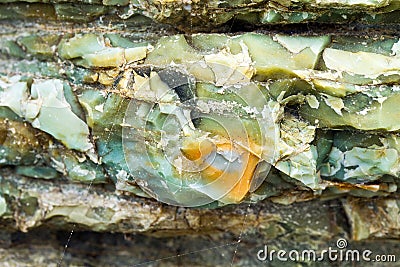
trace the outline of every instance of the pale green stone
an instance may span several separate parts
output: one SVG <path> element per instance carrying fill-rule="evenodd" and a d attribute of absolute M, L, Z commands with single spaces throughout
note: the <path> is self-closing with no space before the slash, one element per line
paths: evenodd
<path fill-rule="evenodd" d="M 284 160 L 280 161 L 276 164 L 276 168 L 291 177 L 299 181 L 306 186 L 314 190 L 321 190 L 321 181 L 316 172 L 317 156 L 317 151 L 315 147 L 311 146 L 310 148 L 298 154 L 293 156 L 288 160 Z"/>
<path fill-rule="evenodd" d="M 340 71 L 348 72 L 349 73 L 363 75 L 367 77 L 377 78 L 380 75 L 398 74 L 398 72 L 400 69 L 400 57 L 386 56 L 374 53 L 360 52 L 353 53 L 353 52 L 344 51 L 335 49 L 328 48 L 324 50 L 323 57 L 325 63 L 328 68 L 333 70 Z"/>
<path fill-rule="evenodd" d="M 61 80 L 46 80 L 44 81 L 34 81 L 31 86 L 30 95 L 28 95 L 28 88 L 26 82 L 12 82 L 7 84 L 3 84 L 3 89 L 0 105 L 8 107 L 21 117 L 31 122 L 32 126 L 50 134 L 63 143 L 69 148 L 82 151 L 86 151 L 93 147 L 89 140 L 89 129 L 85 122 L 80 119 L 77 115 L 72 112 L 71 107 L 64 97 L 63 86 Z M 70 127 L 65 128 L 66 124 Z"/>
<path fill-rule="evenodd" d="M 27 177 L 46 179 L 51 179 L 55 178 L 59 175 L 55 169 L 47 167 L 33 166 L 18 166 L 16 170 L 16 173 L 20 175 L 29 176 Z"/>
<path fill-rule="evenodd" d="M 2 216 L 7 210 L 7 204 L 5 199 L 1 194 L 0 197 L 0 216 Z"/>
<path fill-rule="evenodd" d="M 23 37 L 18 40 L 19 43 L 26 49 L 27 53 L 36 56 L 40 58 L 50 58 L 54 55 L 58 42 L 60 38 L 58 35 L 47 35 L 41 36 L 35 35 L 31 35 L 29 36 Z"/>
<path fill-rule="evenodd" d="M 396 176 L 399 175 L 399 171 L 400 171 L 398 162 L 399 158 L 398 151 L 394 149 L 386 148 L 360 148 L 356 147 L 351 150 L 344 153 L 344 159 L 343 163 L 347 170 L 343 179 L 358 178 L 364 179 L 365 176 L 373 177 L 374 175 L 377 179 L 381 175 L 388 174 Z"/>
<path fill-rule="evenodd" d="M 74 37 L 69 39 L 65 39 L 59 44 L 58 49 L 58 53 L 61 58 L 68 59 L 78 58 L 88 54 L 91 54 L 104 49 L 105 45 L 103 39 L 99 35 L 93 34 L 86 34 L 82 35 L 77 35 Z"/>
<path fill-rule="evenodd" d="M 182 63 L 195 62 L 200 61 L 201 57 L 187 42 L 184 35 L 175 35 L 177 36 L 166 37 L 162 37 L 154 47 L 154 51 L 149 54 L 144 63 L 162 66 L 171 64 L 172 62 L 177 64 Z"/>

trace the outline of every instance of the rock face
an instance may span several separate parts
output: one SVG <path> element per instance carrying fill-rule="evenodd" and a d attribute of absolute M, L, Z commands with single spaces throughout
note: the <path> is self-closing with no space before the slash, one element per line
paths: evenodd
<path fill-rule="evenodd" d="M 94 21 L 98 19 L 108 19 L 113 21 L 128 22 L 136 21 L 138 16 L 143 16 L 159 23 L 166 23 L 184 31 L 204 31 L 227 30 L 234 23 L 245 24 L 250 27 L 255 27 L 269 25 L 281 25 L 298 23 L 341 24 L 356 22 L 370 26 L 383 25 L 396 26 L 399 22 L 399 2 L 395 0 L 360 1 L 334 0 L 316 0 L 278 1 L 262 0 L 250 1 L 246 0 L 224 1 L 207 0 L 203 1 L 184 0 L 180 1 L 148 0 L 107 0 L 79 1 L 75 0 L 57 1 L 31 0 L 26 2 L 14 0 L 1 0 L 2 7 L 0 18 L 5 19 L 41 19 L 53 21 L 66 21 L 78 23 Z"/>
<path fill-rule="evenodd" d="M 98 266 L 146 264 L 153 266 L 197 265 L 222 266 L 258 266 L 266 263 L 256 255 L 266 244 L 272 249 L 326 249 L 342 237 L 351 244 L 351 248 L 395 255 L 400 234 L 398 189 L 400 173 L 399 154 L 400 48 L 398 36 L 398 1 L 245 1 L 177 1 L 29 2 L 0 1 L 0 205 L 0 220 L 4 230 L 0 242 L 0 259 L 8 265 L 91 264 Z M 102 257 L 77 236 L 112 239 L 116 244 L 98 245 L 97 250 L 106 251 L 113 245 L 116 254 Z M 41 247 L 37 242 L 45 233 L 49 229 L 49 246 Z M 120 236 L 106 233 L 124 233 L 127 241 Z M 189 259 L 184 255 L 193 253 L 195 258 Z M 313 22 L 305 32 L 303 25 Z M 144 249 L 161 251 L 155 254 Z M 161 240 L 171 243 L 164 247 Z M 307 260 L 313 266 L 319 262 Z"/>

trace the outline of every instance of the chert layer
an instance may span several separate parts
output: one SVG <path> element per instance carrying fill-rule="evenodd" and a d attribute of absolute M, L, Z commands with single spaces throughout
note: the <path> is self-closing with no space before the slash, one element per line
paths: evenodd
<path fill-rule="evenodd" d="M 266 180 L 255 192 L 249 194 L 251 178 L 255 176 L 256 168 L 254 164 L 241 188 L 229 188 L 227 195 L 205 192 L 211 199 L 226 203 L 236 203 L 243 200 L 258 200 L 268 197 L 286 203 L 293 201 L 287 197 L 287 191 L 305 191 L 308 198 L 320 195 L 333 196 L 346 193 L 365 196 L 388 195 L 397 191 L 399 171 L 398 156 L 398 132 L 400 125 L 396 119 L 399 114 L 398 98 L 399 62 L 397 38 L 380 38 L 328 36 L 292 36 L 249 33 L 231 36 L 216 34 L 175 35 L 145 42 L 134 37 L 115 34 L 81 34 L 58 36 L 51 33 L 43 33 L 19 36 L 12 35 L 2 40 L 2 54 L 10 57 L 9 64 L 2 65 L 1 96 L 2 136 L 1 165 L 16 166 L 16 172 L 26 176 L 50 179 L 65 177 L 74 181 L 104 182 L 109 178 L 116 184 L 117 189 L 143 195 L 137 184 L 153 197 L 160 198 L 160 192 L 168 192 L 166 198 L 178 196 L 179 168 L 166 173 L 169 161 L 164 159 L 166 150 L 160 149 L 161 133 L 171 137 L 186 134 L 183 124 L 173 124 L 182 119 L 204 132 L 223 137 L 221 129 L 213 124 L 212 120 L 222 122 L 234 114 L 244 126 L 248 140 L 253 140 L 246 148 L 250 153 L 273 167 L 268 176 L 260 170 L 261 181 Z M 140 136 L 148 141 L 146 145 L 124 151 L 124 128 L 130 128 L 135 121 L 139 124 L 151 124 Z M 135 115 L 133 121 L 127 123 L 127 111 L 132 102 L 150 104 L 153 111 L 142 118 Z M 129 168 L 130 154 L 138 166 L 147 166 L 146 159 L 139 156 L 146 153 L 153 159 L 153 176 Z M 185 114 L 184 104 L 192 104 L 196 101 L 195 107 L 186 111 L 201 113 L 200 120 L 195 120 L 193 114 L 179 117 L 175 112 L 177 107 Z M 255 121 L 267 124 L 267 117 L 259 115 L 267 105 L 269 110 L 268 139 Z M 201 190 L 186 187 L 174 204 L 181 204 L 187 196 Z M 156 190 L 160 185 L 147 185 L 154 175 L 167 185 L 164 189 Z M 160 129 L 167 117 L 171 119 L 172 127 Z M 17 56 L 30 58 L 30 61 L 13 61 Z M 186 154 L 192 157 L 195 150 L 188 147 Z M 257 107 L 260 96 L 264 97 L 264 102 Z M 245 173 L 249 165 L 245 164 L 240 171 Z M 221 151 L 227 145 L 220 145 L 217 150 Z M 186 149 L 181 142 L 179 149 Z M 207 177 L 213 177 L 207 169 Z M 64 123 L 71 125 L 63 129 Z"/>

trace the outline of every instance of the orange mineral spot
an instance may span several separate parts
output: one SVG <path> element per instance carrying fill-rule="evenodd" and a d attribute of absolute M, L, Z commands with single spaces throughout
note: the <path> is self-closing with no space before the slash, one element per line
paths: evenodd
<path fill-rule="evenodd" d="M 249 154 L 249 156 L 248 161 L 242 176 L 240 180 L 229 193 L 225 195 L 220 201 L 228 203 L 236 203 L 241 201 L 245 196 L 248 192 L 250 188 L 250 184 L 256 167 L 259 161 L 258 157 L 254 156 L 253 154 Z"/>
<path fill-rule="evenodd" d="M 201 142 L 195 141 L 187 142 L 181 149 L 182 154 L 188 159 L 192 161 L 199 161 L 203 162 L 203 161 L 206 157 L 208 155 L 215 149 L 215 146 L 211 141 L 207 140 L 202 140 Z"/>
<path fill-rule="evenodd" d="M 228 160 L 226 169 L 221 169 L 215 166 L 211 163 L 201 170 L 201 174 L 205 184 L 211 183 L 218 179 L 227 184 L 236 183 L 231 190 L 224 195 L 220 200 L 220 201 L 228 203 L 236 203 L 241 201 L 249 191 L 252 178 L 256 167 L 259 161 L 259 157 L 255 155 L 247 150 L 248 151 L 242 153 L 241 159 L 244 164 L 241 169 L 230 169 Z M 181 148 L 182 154 L 188 159 L 199 165 L 204 164 L 207 157 L 213 152 L 217 151 L 221 153 L 225 152 L 229 153 L 235 150 L 235 148 L 232 143 L 226 140 L 219 140 L 219 142 L 214 143 L 209 140 L 193 141 L 187 142 L 184 147 Z M 251 150 L 256 151 L 260 150 L 258 145 L 252 143 L 250 146 Z"/>

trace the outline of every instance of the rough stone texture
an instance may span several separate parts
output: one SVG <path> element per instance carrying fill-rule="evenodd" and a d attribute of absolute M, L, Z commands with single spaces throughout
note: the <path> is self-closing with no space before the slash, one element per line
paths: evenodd
<path fill-rule="evenodd" d="M 257 252 L 266 245 L 271 249 L 314 249 L 318 251 L 331 247 L 336 248 L 335 242 L 339 238 L 346 238 L 351 249 L 369 249 L 375 253 L 397 255 L 399 248 L 398 241 L 400 228 L 398 221 L 399 200 L 392 198 L 371 199 L 347 198 L 328 200 L 315 200 L 287 205 L 275 204 L 268 201 L 230 206 L 217 209 L 182 208 L 165 205 L 153 200 L 137 197 L 117 195 L 112 187 L 97 185 L 86 185 L 34 180 L 16 176 L 3 171 L 2 186 L 10 189 L 14 192 L 9 197 L 12 209 L 2 221 L 3 230 L 0 245 L 0 261 L 11 266 L 54 266 L 61 261 L 63 266 L 81 266 L 85 263 L 89 266 L 177 266 L 189 264 L 195 266 L 227 266 L 233 262 L 233 266 L 259 266 L 265 264 L 257 259 Z M 310 266 L 320 266 L 319 263 L 310 263 Z M 282 266 L 282 262 L 277 262 L 275 266 Z M 376 263 L 369 266 L 382 266 Z M 64 254 L 64 245 L 68 246 Z M 386 266 L 398 266 L 391 263 Z M 351 266 L 345 262 L 343 266 Z M 290 266 L 295 263 L 286 263 Z"/>
<path fill-rule="evenodd" d="M 147 197 L 134 183 L 122 185 L 114 182 L 121 163 L 113 160 L 108 168 L 96 167 L 95 179 L 91 182 L 72 170 L 82 157 L 82 153 L 70 150 L 41 131 L 32 128 L 28 122 L 2 109 L 0 131 L 0 144 L 18 141 L 9 163 L 0 167 L 0 265 L 9 266 L 267 266 L 321 266 L 322 263 L 298 262 L 276 262 L 271 264 L 257 260 L 257 252 L 266 245 L 273 249 L 314 249 L 320 251 L 330 246 L 335 248 L 337 238 L 346 238 L 351 249 L 370 249 L 376 254 L 394 254 L 399 258 L 400 221 L 399 217 L 400 203 L 397 187 L 399 183 L 392 176 L 377 182 L 353 184 L 330 181 L 333 191 L 320 195 L 315 195 L 301 184 L 289 185 L 278 179 L 281 187 L 275 188 L 270 199 L 254 203 L 245 203 L 217 208 L 183 208 L 166 205 Z M 350 4 L 346 1 L 317 1 L 276 3 L 272 1 L 236 1 L 231 3 L 220 1 L 111 1 L 79 2 L 75 1 L 26 3 L 22 1 L 0 1 L 0 31 L 2 39 L 0 72 L 8 77 L 18 74 L 36 78 L 57 78 L 70 85 L 71 95 L 68 100 L 75 114 L 81 119 L 85 118 L 84 111 L 73 96 L 88 89 L 104 90 L 124 96 L 126 92 L 114 90 L 115 80 L 122 77 L 109 66 L 86 68 L 91 61 L 72 63 L 55 48 L 62 38 L 71 38 L 76 34 L 119 34 L 126 37 L 135 44 L 156 43 L 161 36 L 173 35 L 182 31 L 188 33 L 202 31 L 227 33 L 257 30 L 264 33 L 304 33 L 308 35 L 336 34 L 340 36 L 361 37 L 368 33 L 373 41 L 379 40 L 383 32 L 388 34 L 387 40 L 397 39 L 399 18 L 398 1 L 367 1 L 363 4 Z M 40 163 L 57 159 L 62 155 L 72 162 L 63 175 L 48 169 L 30 169 L 36 155 L 42 155 Z M 391 54 L 390 47 L 384 42 L 373 51 Z M 324 266 L 353 266 L 354 263 L 343 263 L 324 261 Z M 398 81 L 390 75 L 386 83 L 397 86 Z M 142 196 L 122 192 L 121 187 Z M 106 147 L 103 152 L 105 160 L 110 148 Z M 368 266 L 382 266 L 381 263 L 368 263 Z M 384 266 L 400 266 L 398 263 L 388 263 Z M 90 171 L 93 166 L 86 166 Z"/>
<path fill-rule="evenodd" d="M 21 19 L 26 18 L 34 18 L 42 20 L 85 22 L 93 21 L 99 18 L 113 21 L 117 20 L 129 22 L 139 15 L 152 19 L 160 23 L 166 23 L 186 32 L 197 31 L 229 31 L 233 25 L 248 28 L 270 25 L 299 24 L 315 23 L 322 24 L 345 24 L 349 23 L 373 25 L 383 24 L 394 26 L 399 22 L 399 4 L 397 0 L 389 1 L 274 1 L 267 0 L 251 1 L 217 1 L 213 0 L 199 1 L 193 1 L 125 0 L 83 1 L 79 0 L 53 1 L 33 0 L 27 1 L 5 0 L 1 2 L 0 18 L 4 19 L 15 18 Z"/>

